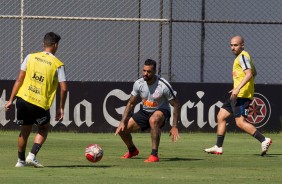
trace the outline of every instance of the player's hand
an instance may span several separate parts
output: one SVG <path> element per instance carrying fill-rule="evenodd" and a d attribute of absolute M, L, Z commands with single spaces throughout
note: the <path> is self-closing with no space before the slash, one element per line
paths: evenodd
<path fill-rule="evenodd" d="M 125 126 L 126 125 L 122 122 L 120 122 L 120 123 L 117 129 L 116 128 L 115 136 L 119 134 L 120 132 L 124 130 Z"/>
<path fill-rule="evenodd" d="M 60 110 L 59 108 L 56 114 L 55 120 L 58 121 L 62 121 L 64 116 L 64 109 L 60 108 Z"/>
<path fill-rule="evenodd" d="M 14 102 L 8 101 L 5 105 L 5 111 L 8 111 L 13 103 Z"/>
<path fill-rule="evenodd" d="M 228 92 L 231 93 L 230 100 L 236 100 L 237 96 L 239 93 L 240 89 L 235 88 L 230 91 Z"/>
<path fill-rule="evenodd" d="M 179 134 L 178 129 L 177 127 L 172 127 L 170 131 L 170 134 L 168 135 L 170 135 L 173 142 L 175 142 L 179 139 L 177 138 L 180 138 Z"/>

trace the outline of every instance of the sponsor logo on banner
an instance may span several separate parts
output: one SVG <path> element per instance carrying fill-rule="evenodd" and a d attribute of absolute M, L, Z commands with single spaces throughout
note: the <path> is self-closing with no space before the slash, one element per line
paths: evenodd
<path fill-rule="evenodd" d="M 202 90 L 195 93 L 199 99 L 189 100 L 181 106 L 181 111 L 180 118 L 182 125 L 186 128 L 195 123 L 200 129 L 207 125 L 214 129 L 217 125 L 215 117 L 216 117 L 216 111 L 222 106 L 222 102 L 218 101 L 210 106 L 207 113 L 204 109 L 205 103 L 201 100 L 205 94 Z M 93 112 L 92 105 L 94 105 L 85 99 L 81 99 L 81 101 L 74 105 L 74 109 L 70 109 L 69 98 L 72 96 L 68 95 L 66 101 L 64 115 L 65 113 L 64 119 L 60 123 L 68 127 L 72 122 L 78 127 L 85 123 L 89 127 L 95 123 L 92 119 Z M 107 102 L 111 96 L 114 96 L 122 101 L 126 101 L 130 98 L 130 94 L 126 94 L 125 92 L 120 89 L 113 89 L 108 93 L 103 101 L 103 115 L 107 123 L 114 127 L 118 126 L 120 121 L 120 117 L 117 117 L 108 111 Z M 56 99 L 50 109 L 51 118 L 50 123 L 53 127 L 60 122 L 55 120 L 56 108 Z M 14 119 L 7 120 L 5 111 L 0 113 L 0 122 L 4 127 L 10 120 L 15 122 L 16 118 L 14 115 Z M 113 108 L 115 112 L 114 114 L 119 114 L 121 117 L 126 106 L 119 106 L 121 105 L 116 103 L 117 107 L 110 106 L 110 108 Z M 4 90 L 1 97 L 1 101 L 0 105 L 4 108 L 6 96 L 6 91 Z M 141 102 L 140 102 L 134 107 L 134 112 L 139 111 Z M 196 117 L 190 115 L 190 110 L 194 109 L 196 110 Z M 207 120 L 205 118 L 205 112 L 208 115 Z M 70 116 L 74 115 L 73 116 L 73 120 L 70 120 Z M 172 126 L 172 118 L 170 118 L 170 123 Z M 171 105 L 171 110 L 173 113 L 173 108 Z M 86 117 L 83 120 L 82 117 Z M 154 106 L 156 104 L 151 104 Z M 98 120 L 102 121 L 101 119 Z"/>
<path fill-rule="evenodd" d="M 127 103 L 131 94 L 124 91 L 130 91 L 131 87 L 127 85 L 123 86 L 114 85 L 109 88 L 106 82 L 106 88 L 100 92 L 98 96 L 87 95 L 75 96 L 80 88 L 70 88 L 66 101 L 64 114 L 64 118 L 61 122 L 55 120 L 58 99 L 55 99 L 50 109 L 50 113 L 51 117 L 50 122 L 51 126 L 59 129 L 68 130 L 68 128 L 84 132 L 93 132 L 97 131 L 106 132 L 113 131 L 113 128 L 118 127 L 119 124 Z M 219 100 L 218 95 L 215 98 L 212 90 L 203 88 L 204 89 L 198 90 L 194 89 L 188 94 L 179 93 L 179 99 L 181 103 L 179 121 L 179 130 L 198 131 L 201 129 L 207 131 L 216 130 L 217 126 L 217 113 L 224 103 Z M 273 130 L 271 127 L 265 125 L 277 117 L 275 109 L 271 109 L 270 101 L 272 102 L 270 97 L 268 98 L 260 93 L 255 93 L 254 99 L 251 103 L 249 109 L 244 113 L 249 114 L 246 120 L 257 128 L 261 128 L 262 127 Z M 17 128 L 16 124 L 12 122 L 17 122 L 15 103 L 10 111 L 6 112 L 4 108 L 8 98 L 7 91 L 5 88 L 0 91 L 0 125 L 10 129 Z M 133 112 L 139 111 L 142 105 L 142 100 L 134 107 Z M 92 83 L 90 86 L 84 84 L 86 89 L 88 87 L 94 88 Z M 235 126 L 229 126 L 229 131 L 237 127 Z M 172 125 L 173 118 L 170 118 L 170 125 Z M 168 130 L 169 126 L 165 126 L 165 131 Z M 43 80 L 43 78 L 38 77 L 38 80 Z M 171 105 L 171 111 L 173 114 L 173 108 Z"/>
<path fill-rule="evenodd" d="M 252 124 L 257 128 L 264 127 L 262 126 L 266 125 L 271 115 L 271 106 L 268 99 L 263 95 L 259 93 L 255 93 L 254 96 L 254 98 L 250 105 L 249 110 L 249 114 L 247 118 L 247 121 Z"/>

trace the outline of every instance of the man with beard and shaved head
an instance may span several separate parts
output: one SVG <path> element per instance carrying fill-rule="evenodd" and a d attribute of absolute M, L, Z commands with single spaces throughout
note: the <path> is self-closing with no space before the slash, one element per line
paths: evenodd
<path fill-rule="evenodd" d="M 239 36 L 235 36 L 231 38 L 230 46 L 232 51 L 236 57 L 233 64 L 233 72 L 232 70 L 234 84 L 232 90 L 228 92 L 232 95 L 225 101 L 219 112 L 217 116 L 218 123 L 217 128 L 217 140 L 216 145 L 210 148 L 204 149 L 205 152 L 213 154 L 223 154 L 223 149 L 222 147 L 225 135 L 226 129 L 226 120 L 229 116 L 234 115 L 236 124 L 240 129 L 251 135 L 261 143 L 261 150 L 262 148 L 261 156 L 264 156 L 268 150 L 269 146 L 271 145 L 272 141 L 271 139 L 264 136 L 257 130 L 255 126 L 247 122 L 246 119 L 249 113 L 249 105 L 253 99 L 254 93 L 254 78 L 256 75 L 256 71 L 252 59 L 249 54 L 249 53 L 244 50 L 244 46 L 245 46 L 243 37 Z"/>
<path fill-rule="evenodd" d="M 156 73 L 156 61 L 149 59 L 147 59 L 144 64 L 143 71 L 143 77 L 135 81 L 131 95 L 124 112 L 122 118 L 121 122 L 116 130 L 115 135 L 119 134 L 121 138 L 127 146 L 128 150 L 122 158 L 126 159 L 131 158 L 139 154 L 139 150 L 135 146 L 132 139 L 131 132 L 135 132 L 139 130 L 143 131 L 149 128 L 151 129 L 152 151 L 149 157 L 143 162 L 159 162 L 158 152 L 159 142 L 160 144 L 161 128 L 169 121 L 171 114 L 170 109 L 170 105 L 174 106 L 173 115 L 173 124 L 170 133 L 172 141 L 176 142 L 179 137 L 177 125 L 178 120 L 180 111 L 180 106 L 177 98 L 176 97 L 176 92 L 172 88 L 170 84 L 164 79 L 159 77 Z M 137 102 L 138 96 L 140 96 L 142 101 L 142 108 L 136 113 L 131 117 L 129 117 L 131 112 L 135 106 Z"/>

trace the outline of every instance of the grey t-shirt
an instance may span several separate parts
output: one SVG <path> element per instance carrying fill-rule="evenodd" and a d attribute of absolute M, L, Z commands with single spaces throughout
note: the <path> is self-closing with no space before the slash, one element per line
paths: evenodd
<path fill-rule="evenodd" d="M 152 112 L 156 110 L 157 109 L 167 109 L 170 113 L 170 110 L 169 101 L 175 98 L 177 92 L 173 90 L 171 86 L 164 78 L 159 78 L 158 75 L 156 80 L 153 85 L 148 85 L 146 81 L 145 82 L 143 78 L 141 78 L 134 82 L 133 89 L 131 95 L 135 96 L 139 95 L 141 97 L 143 106 L 143 110 L 150 112 Z"/>

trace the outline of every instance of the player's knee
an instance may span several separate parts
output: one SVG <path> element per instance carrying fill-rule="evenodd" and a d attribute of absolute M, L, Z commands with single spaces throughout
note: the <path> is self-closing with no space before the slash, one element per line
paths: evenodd
<path fill-rule="evenodd" d="M 218 123 L 219 122 L 223 122 L 225 120 L 225 116 L 221 115 L 223 114 L 218 113 L 217 116 Z"/>
<path fill-rule="evenodd" d="M 126 126 L 125 126 L 123 131 L 121 132 L 128 133 L 135 132 L 139 130 L 140 128 L 140 126 L 136 123 L 138 122 L 136 122 L 131 118 L 128 122 Z"/>
<path fill-rule="evenodd" d="M 244 124 L 246 123 L 242 120 L 238 118 L 237 120 L 236 118 L 236 126 L 242 129 L 244 129 Z"/>
<path fill-rule="evenodd" d="M 156 128 L 160 127 L 160 120 L 156 118 L 151 118 L 150 120 L 150 124 L 151 128 Z"/>

